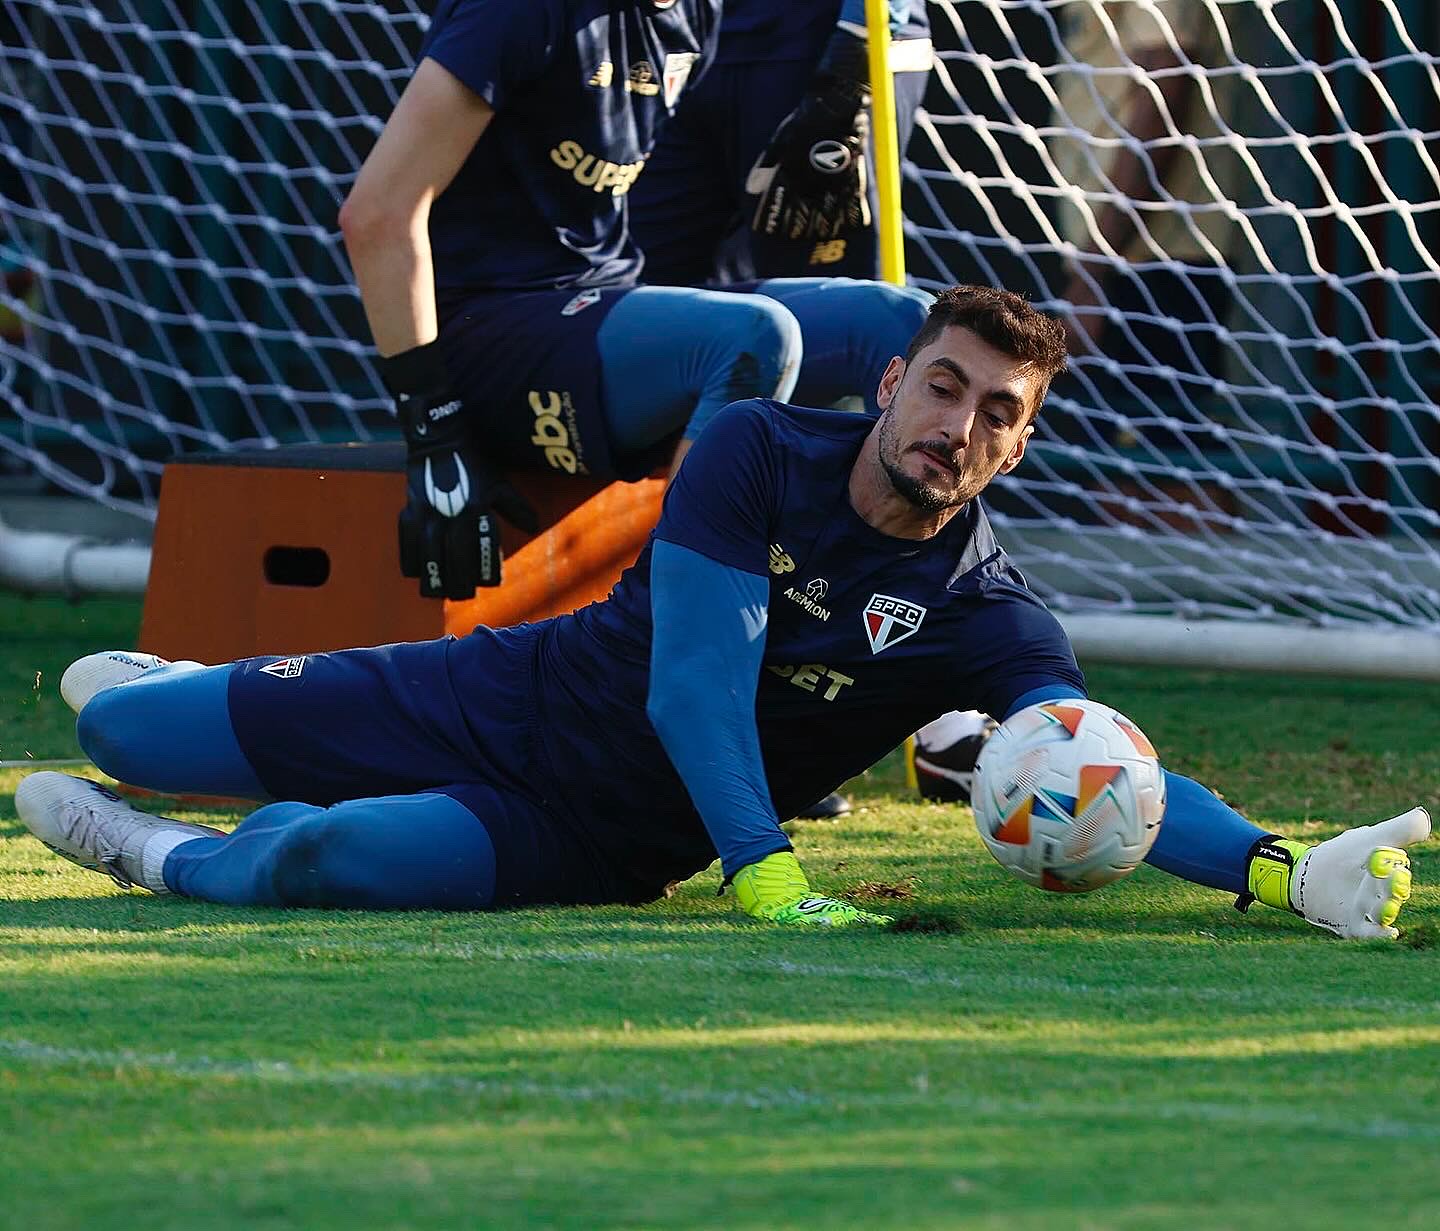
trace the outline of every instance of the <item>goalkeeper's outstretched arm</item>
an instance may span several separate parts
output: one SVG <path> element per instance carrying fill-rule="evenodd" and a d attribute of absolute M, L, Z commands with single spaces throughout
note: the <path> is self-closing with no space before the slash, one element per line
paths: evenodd
<path fill-rule="evenodd" d="M 1146 862 L 1185 879 L 1236 894 L 1242 911 L 1255 901 L 1301 915 L 1307 921 L 1347 938 L 1397 938 L 1394 924 L 1412 889 L 1407 847 L 1428 838 L 1431 828 L 1428 813 L 1421 806 L 1377 824 L 1352 828 L 1320 844 L 1305 844 L 1257 827 L 1198 782 L 1166 770 L 1167 801 L 1163 822 Z M 1067 684 L 1036 688 L 1013 701 L 1005 716 L 1034 704 L 1082 695 Z"/>
<path fill-rule="evenodd" d="M 660 740 L 685 785 L 719 853 L 726 878 L 734 884 L 737 900 L 751 916 L 784 924 L 838 926 L 888 920 L 838 900 L 814 894 L 779 823 L 768 790 L 755 719 L 755 698 L 765 639 L 769 585 L 767 578 L 725 565 L 691 549 L 657 538 L 653 544 L 651 571 L 653 639 L 647 712 Z"/>

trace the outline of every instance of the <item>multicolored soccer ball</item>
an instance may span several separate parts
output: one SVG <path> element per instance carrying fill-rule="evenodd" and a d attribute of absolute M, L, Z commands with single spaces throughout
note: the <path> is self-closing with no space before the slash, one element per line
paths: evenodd
<path fill-rule="evenodd" d="M 1153 746 L 1135 724 L 1114 709 L 1094 701 L 1069 699 L 1032 706 L 1013 715 L 990 736 L 978 758 L 972 795 L 976 823 L 984 843 L 1001 864 L 1026 883 L 1055 892 L 1087 892 L 1125 876 L 1144 860 L 1158 833 L 1165 806 L 1165 778 Z"/>

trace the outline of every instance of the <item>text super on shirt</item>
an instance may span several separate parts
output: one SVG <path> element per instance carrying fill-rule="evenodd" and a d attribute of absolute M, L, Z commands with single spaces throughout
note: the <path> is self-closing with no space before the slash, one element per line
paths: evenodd
<path fill-rule="evenodd" d="M 657 129 L 711 56 L 718 32 L 720 0 L 440 0 L 419 55 L 434 60 L 493 107 L 496 113 L 453 181 L 432 205 L 429 227 L 439 298 L 488 289 L 532 290 L 632 284 L 644 261 L 629 236 L 625 198 L 654 146 Z"/>
<path fill-rule="evenodd" d="M 978 500 L 964 507 L 932 539 L 907 541 L 882 534 L 859 517 L 849 502 L 849 473 L 875 420 L 864 414 L 806 409 L 755 399 L 726 407 L 701 432 L 670 488 L 654 536 L 769 580 L 768 619 L 755 710 L 767 781 L 777 814 L 787 818 L 873 764 L 926 722 L 954 708 L 1004 715 L 1015 698 L 1054 682 L 1085 689 L 1065 632 L 998 548 Z M 597 841 L 633 852 L 641 832 L 656 861 L 646 870 L 663 881 L 693 874 L 713 858 L 713 846 L 644 711 L 650 683 L 650 544 L 605 601 L 544 625 L 537 662 L 538 728 L 567 812 Z"/>

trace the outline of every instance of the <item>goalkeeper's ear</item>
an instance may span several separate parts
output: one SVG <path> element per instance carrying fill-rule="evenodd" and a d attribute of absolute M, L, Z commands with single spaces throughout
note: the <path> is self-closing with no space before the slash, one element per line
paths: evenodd
<path fill-rule="evenodd" d="M 907 368 L 907 361 L 900 356 L 895 356 L 890 359 L 877 387 L 876 404 L 883 410 L 889 409 L 902 382 Z"/>

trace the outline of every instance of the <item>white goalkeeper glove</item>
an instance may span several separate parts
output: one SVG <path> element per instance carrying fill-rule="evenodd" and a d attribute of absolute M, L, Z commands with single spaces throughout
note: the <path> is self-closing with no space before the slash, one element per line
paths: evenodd
<path fill-rule="evenodd" d="M 849 903 L 813 894 L 807 878 L 792 851 L 779 851 L 741 869 L 733 879 L 737 900 L 743 909 L 753 917 L 785 925 L 844 927 L 858 923 L 887 924 L 894 922 L 890 917 L 867 912 Z"/>
<path fill-rule="evenodd" d="M 1353 828 L 1313 847 L 1278 837 L 1266 837 L 1252 849 L 1248 863 L 1246 905 L 1252 899 L 1300 914 L 1308 921 L 1346 938 L 1396 938 L 1399 932 L 1392 926 L 1411 891 L 1411 871 L 1404 847 L 1423 841 L 1432 832 L 1427 810 L 1417 807 L 1376 825 Z"/>

